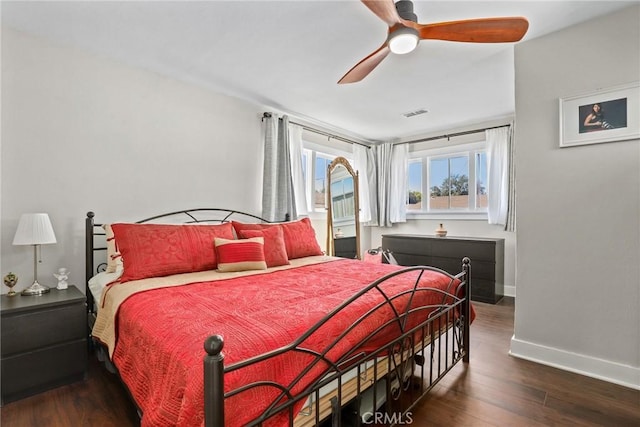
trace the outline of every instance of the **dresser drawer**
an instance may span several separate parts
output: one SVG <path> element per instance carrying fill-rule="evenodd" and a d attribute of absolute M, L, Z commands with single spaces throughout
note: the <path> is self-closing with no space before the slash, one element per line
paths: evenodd
<path fill-rule="evenodd" d="M 431 243 L 429 239 L 414 238 L 408 237 L 402 237 L 400 238 L 396 237 L 382 236 L 382 247 L 393 252 L 395 257 L 395 253 L 416 254 L 431 254 Z"/>
<path fill-rule="evenodd" d="M 435 267 L 439 268 L 453 275 L 458 274 L 462 269 L 462 258 L 446 258 L 435 256 L 431 257 L 431 265 Z M 474 271 L 472 268 L 472 278 Z M 476 264 L 473 264 L 474 269 Z"/>
<path fill-rule="evenodd" d="M 2 404 L 62 385 L 83 379 L 86 371 L 87 357 L 87 344 L 85 338 L 75 341 L 13 356 L 2 359 L 1 373 L 2 379 Z"/>
<path fill-rule="evenodd" d="M 417 266 L 421 265 L 430 266 L 432 263 L 431 257 L 422 255 L 410 254 L 399 252 L 392 252 L 392 253 L 399 265 L 404 266 Z"/>
<path fill-rule="evenodd" d="M 471 265 L 471 275 L 472 279 L 486 279 L 492 281 L 496 281 L 496 267 L 495 263 L 483 261 L 476 261 L 472 260 Z M 458 274 L 463 269 L 462 259 L 454 258 L 443 258 L 434 256 L 431 257 L 432 265 L 448 272 L 453 275 Z"/>
<path fill-rule="evenodd" d="M 471 284 L 471 294 L 472 300 L 482 302 L 493 304 L 497 303 L 502 297 L 502 293 L 496 293 L 496 286 L 495 282 L 490 281 L 482 279 L 472 279 Z"/>
<path fill-rule="evenodd" d="M 340 257 L 349 258 L 351 259 L 356 258 L 357 254 L 356 241 L 355 237 L 345 237 L 341 238 L 334 238 L 334 248 L 335 256 Z"/>
<path fill-rule="evenodd" d="M 84 304 L 69 304 L 36 311 L 16 313 L 2 317 L 1 326 L 0 324 L 2 337 L 1 353 L 3 358 L 18 353 L 59 343 L 83 338 L 86 333 L 86 314 Z"/>
<path fill-rule="evenodd" d="M 455 257 L 453 258 L 464 256 L 468 257 L 473 261 L 495 261 L 495 250 L 496 244 L 493 242 L 482 242 L 476 241 L 470 242 L 459 240 L 449 240 L 442 239 L 432 242 L 432 255 L 442 257 Z"/>

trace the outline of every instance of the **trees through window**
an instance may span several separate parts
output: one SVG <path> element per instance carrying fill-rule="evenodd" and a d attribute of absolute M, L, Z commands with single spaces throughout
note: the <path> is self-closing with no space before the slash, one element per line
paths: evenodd
<path fill-rule="evenodd" d="M 483 145 L 476 144 L 472 147 L 459 146 L 456 152 L 439 150 L 417 152 L 413 154 L 408 166 L 408 176 L 407 211 L 417 213 L 421 212 L 428 213 L 463 211 L 467 212 L 486 211 L 487 203 L 487 164 L 486 151 Z"/>

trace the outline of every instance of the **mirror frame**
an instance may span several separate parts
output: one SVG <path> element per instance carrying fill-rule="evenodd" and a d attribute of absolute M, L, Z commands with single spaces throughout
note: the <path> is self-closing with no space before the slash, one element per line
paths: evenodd
<path fill-rule="evenodd" d="M 354 170 L 346 158 L 342 157 L 337 157 L 327 166 L 327 188 L 326 186 L 327 197 L 326 201 L 327 205 L 327 255 L 334 256 L 335 252 L 333 225 L 333 215 L 331 189 L 331 174 L 334 169 L 339 166 L 344 166 L 349 174 L 352 176 L 354 183 L 354 201 L 355 223 L 356 259 L 361 259 L 360 246 L 359 193 L 359 177 L 358 172 Z"/>

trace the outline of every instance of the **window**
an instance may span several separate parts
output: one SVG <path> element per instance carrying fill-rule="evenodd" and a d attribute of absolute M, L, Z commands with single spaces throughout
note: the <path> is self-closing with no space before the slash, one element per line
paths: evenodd
<path fill-rule="evenodd" d="M 428 167 L 429 173 L 429 187 L 430 191 L 429 206 L 429 210 L 456 209 L 464 209 L 469 207 L 469 160 L 467 156 L 456 156 L 454 157 L 430 158 Z"/>
<path fill-rule="evenodd" d="M 342 156 L 348 159 L 351 164 L 352 160 L 349 159 L 351 154 L 327 147 L 323 147 L 318 144 L 308 142 L 303 140 L 302 166 L 307 198 L 307 204 L 310 208 L 310 212 L 326 212 L 327 176 L 327 170 L 330 163 L 338 156 Z M 351 197 L 353 197 L 353 187 L 351 190 Z M 344 197 L 347 197 L 347 191 L 345 190 Z M 331 189 L 335 193 L 336 189 Z M 352 188 L 354 183 L 351 183 Z"/>
<path fill-rule="evenodd" d="M 407 213 L 413 213 L 486 212 L 487 204 L 487 163 L 486 148 L 484 143 L 476 143 L 441 149 L 428 150 L 412 153 L 408 166 L 408 176 Z"/>
<path fill-rule="evenodd" d="M 409 161 L 408 168 L 408 181 L 407 179 L 409 195 L 408 196 L 407 211 L 418 211 L 422 210 L 422 163 L 421 159 L 413 159 Z"/>
<path fill-rule="evenodd" d="M 315 152 L 313 154 L 315 158 L 314 165 L 314 173 L 313 204 L 314 210 L 319 209 L 325 209 L 326 193 L 326 189 L 327 181 L 326 183 L 328 165 L 330 164 L 333 159 L 334 158 L 321 153 Z"/>
<path fill-rule="evenodd" d="M 487 186 L 487 156 L 486 152 L 477 152 L 476 155 L 476 209 L 485 209 L 488 207 Z"/>

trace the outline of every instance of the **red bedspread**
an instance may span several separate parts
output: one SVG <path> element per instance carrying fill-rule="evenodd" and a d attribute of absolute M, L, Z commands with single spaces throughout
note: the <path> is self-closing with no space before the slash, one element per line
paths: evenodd
<path fill-rule="evenodd" d="M 209 335 L 220 334 L 225 338 L 225 365 L 281 347 L 293 341 L 332 309 L 376 279 L 399 267 L 382 264 L 373 264 L 352 260 L 340 260 L 269 273 L 212 282 L 206 282 L 142 292 L 130 297 L 120 306 L 117 322 L 118 337 L 113 359 L 136 402 L 143 411 L 142 426 L 203 426 L 203 342 Z M 309 356 L 298 355 L 294 357 L 233 372 L 225 375 L 225 391 L 256 378 L 290 380 L 309 363 Z M 319 350 L 347 327 L 373 304 L 382 300 L 379 294 L 373 292 L 346 313 L 342 313 L 310 338 L 305 345 Z M 265 390 L 257 390 L 250 396 L 228 400 L 225 407 L 227 425 L 242 425 L 248 418 L 261 412 L 274 396 Z M 378 325 L 388 313 L 382 312 L 369 319 L 332 352 L 336 356 Z M 424 275 L 420 285 L 448 289 L 450 278 L 430 271 Z M 419 300 L 414 300 L 412 305 L 441 303 L 443 296 L 422 294 Z M 395 278 L 384 285 L 386 289 L 410 288 L 414 283 Z M 323 372 L 313 372 L 309 379 L 320 376 Z"/>

